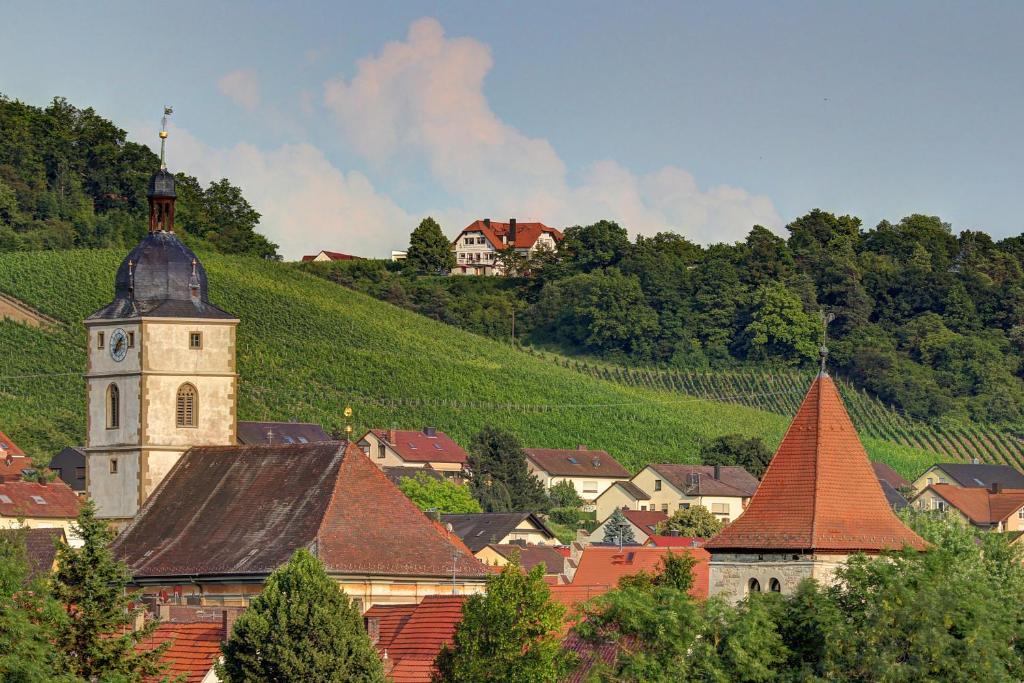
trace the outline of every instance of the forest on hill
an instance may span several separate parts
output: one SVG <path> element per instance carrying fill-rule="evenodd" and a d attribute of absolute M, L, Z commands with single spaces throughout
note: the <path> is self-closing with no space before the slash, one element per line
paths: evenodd
<path fill-rule="evenodd" d="M 0 252 L 74 248 L 133 247 L 147 231 L 148 215 L 146 192 L 150 176 L 159 168 L 159 158 L 147 147 L 127 140 L 125 132 L 90 108 L 80 109 L 57 97 L 45 109 L 11 100 L 0 94 Z M 202 241 L 217 252 L 275 258 L 277 246 L 256 231 L 260 216 L 243 196 L 240 189 L 223 178 L 204 187 L 193 177 L 177 173 L 176 227 L 193 246 Z"/>
<path fill-rule="evenodd" d="M 949 425 L 979 422 L 1002 425 L 1019 432 L 1024 419 L 1023 355 L 1024 351 L 1024 236 L 996 241 L 981 231 L 955 233 L 938 217 L 916 214 L 866 230 L 858 218 L 814 210 L 786 225 L 788 239 L 755 225 L 743 242 L 702 247 L 670 232 L 630 240 L 626 229 L 611 221 L 567 228 L 556 253 L 541 253 L 518 267 L 531 277 L 443 277 L 375 260 L 302 266 L 346 286 L 460 327 L 501 339 L 522 341 L 629 365 L 645 364 L 689 370 L 781 365 L 809 369 L 817 363 L 822 330 L 818 311 L 826 310 L 836 316 L 829 328 L 829 368 L 908 416 Z"/>

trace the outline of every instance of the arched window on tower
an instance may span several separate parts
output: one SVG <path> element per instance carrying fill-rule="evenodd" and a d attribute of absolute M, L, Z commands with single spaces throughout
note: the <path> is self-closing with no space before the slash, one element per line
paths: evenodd
<path fill-rule="evenodd" d="M 780 581 L 776 578 L 771 578 L 769 582 L 769 591 L 778 593 L 781 592 L 781 585 Z"/>
<path fill-rule="evenodd" d="M 755 578 L 751 578 L 748 583 L 748 593 L 757 593 L 761 592 L 761 587 L 759 581 Z"/>
<path fill-rule="evenodd" d="M 197 427 L 198 419 L 197 413 L 198 407 L 197 389 L 191 384 L 187 383 L 180 386 L 177 393 L 176 404 L 176 423 L 177 427 Z"/>
<path fill-rule="evenodd" d="M 106 403 L 107 407 L 107 429 L 117 429 L 120 425 L 120 394 L 118 385 L 111 383 L 107 388 L 107 399 Z"/>

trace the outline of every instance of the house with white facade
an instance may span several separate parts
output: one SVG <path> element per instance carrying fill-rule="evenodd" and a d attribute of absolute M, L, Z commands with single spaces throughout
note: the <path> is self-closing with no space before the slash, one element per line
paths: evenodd
<path fill-rule="evenodd" d="M 595 500 L 613 484 L 629 480 L 630 474 L 627 470 L 605 451 L 588 449 L 585 445 L 580 445 L 574 450 L 531 448 L 525 449 L 529 469 L 544 485 L 546 490 L 559 483 L 567 481 L 573 484 L 576 491 L 588 506 L 592 506 Z"/>
<path fill-rule="evenodd" d="M 486 218 L 474 222 L 462 230 L 452 243 L 452 249 L 456 257 L 456 266 L 451 272 L 456 275 L 500 275 L 504 273 L 504 268 L 499 262 L 498 255 L 509 248 L 527 257 L 539 250 L 554 250 L 557 244 L 563 237 L 562 232 L 538 222 L 519 223 L 515 218 L 511 218 L 508 223 L 500 223 Z"/>

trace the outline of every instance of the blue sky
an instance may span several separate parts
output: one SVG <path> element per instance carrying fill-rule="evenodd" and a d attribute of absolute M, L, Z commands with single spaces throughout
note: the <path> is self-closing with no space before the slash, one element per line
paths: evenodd
<path fill-rule="evenodd" d="M 40 105 L 59 94 L 112 118 L 138 140 L 153 144 L 163 103 L 175 105 L 169 165 L 207 180 L 227 175 L 264 215 L 263 228 L 292 257 L 321 247 L 377 256 L 404 245 L 418 218 L 433 213 L 451 234 L 476 217 L 533 219 L 557 226 L 613 217 L 636 233 L 672 229 L 701 242 L 741 239 L 754 222 L 781 230 L 787 221 L 815 207 L 858 215 L 869 225 L 918 211 L 938 215 L 959 229 L 984 229 L 1000 237 L 1024 231 L 1016 200 L 1024 179 L 1020 112 L 1024 109 L 1024 2 L 688 3 L 336 3 L 60 3 L 8 1 L 0 25 L 0 93 Z"/>

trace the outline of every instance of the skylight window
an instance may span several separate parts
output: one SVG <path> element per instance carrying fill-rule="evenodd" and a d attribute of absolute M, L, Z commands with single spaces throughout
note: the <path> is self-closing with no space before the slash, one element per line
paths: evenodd
<path fill-rule="evenodd" d="M 8 444 L 4 442 L 0 441 L 0 450 L 8 450 L 9 448 Z"/>
<path fill-rule="evenodd" d="M 283 441 L 288 444 L 294 444 L 294 439 L 290 436 L 286 435 L 283 437 Z"/>
<path fill-rule="evenodd" d="M 438 443 L 434 443 L 433 446 L 436 450 L 443 450 L 443 447 Z"/>
<path fill-rule="evenodd" d="M 408 442 L 408 445 L 410 449 L 415 450 L 417 449 L 416 445 L 412 442 Z"/>
<path fill-rule="evenodd" d="M 570 456 L 567 459 L 569 463 L 574 464 L 578 464 L 577 458 Z"/>
<path fill-rule="evenodd" d="M 984 482 L 983 482 L 977 478 L 974 478 L 974 481 L 980 486 L 985 487 L 985 486 Z"/>
<path fill-rule="evenodd" d="M 0 503 L 10 504 L 13 502 L 11 498 L 10 497 L 6 495 L 0 494 Z"/>
<path fill-rule="evenodd" d="M 304 444 L 307 443 L 308 443 L 308 439 L 306 437 L 300 436 L 298 438 L 299 442 Z"/>
<path fill-rule="evenodd" d="M 47 502 L 42 496 L 34 495 L 30 497 L 32 498 L 32 500 L 37 504 L 41 505 L 45 505 L 48 503 Z"/>

